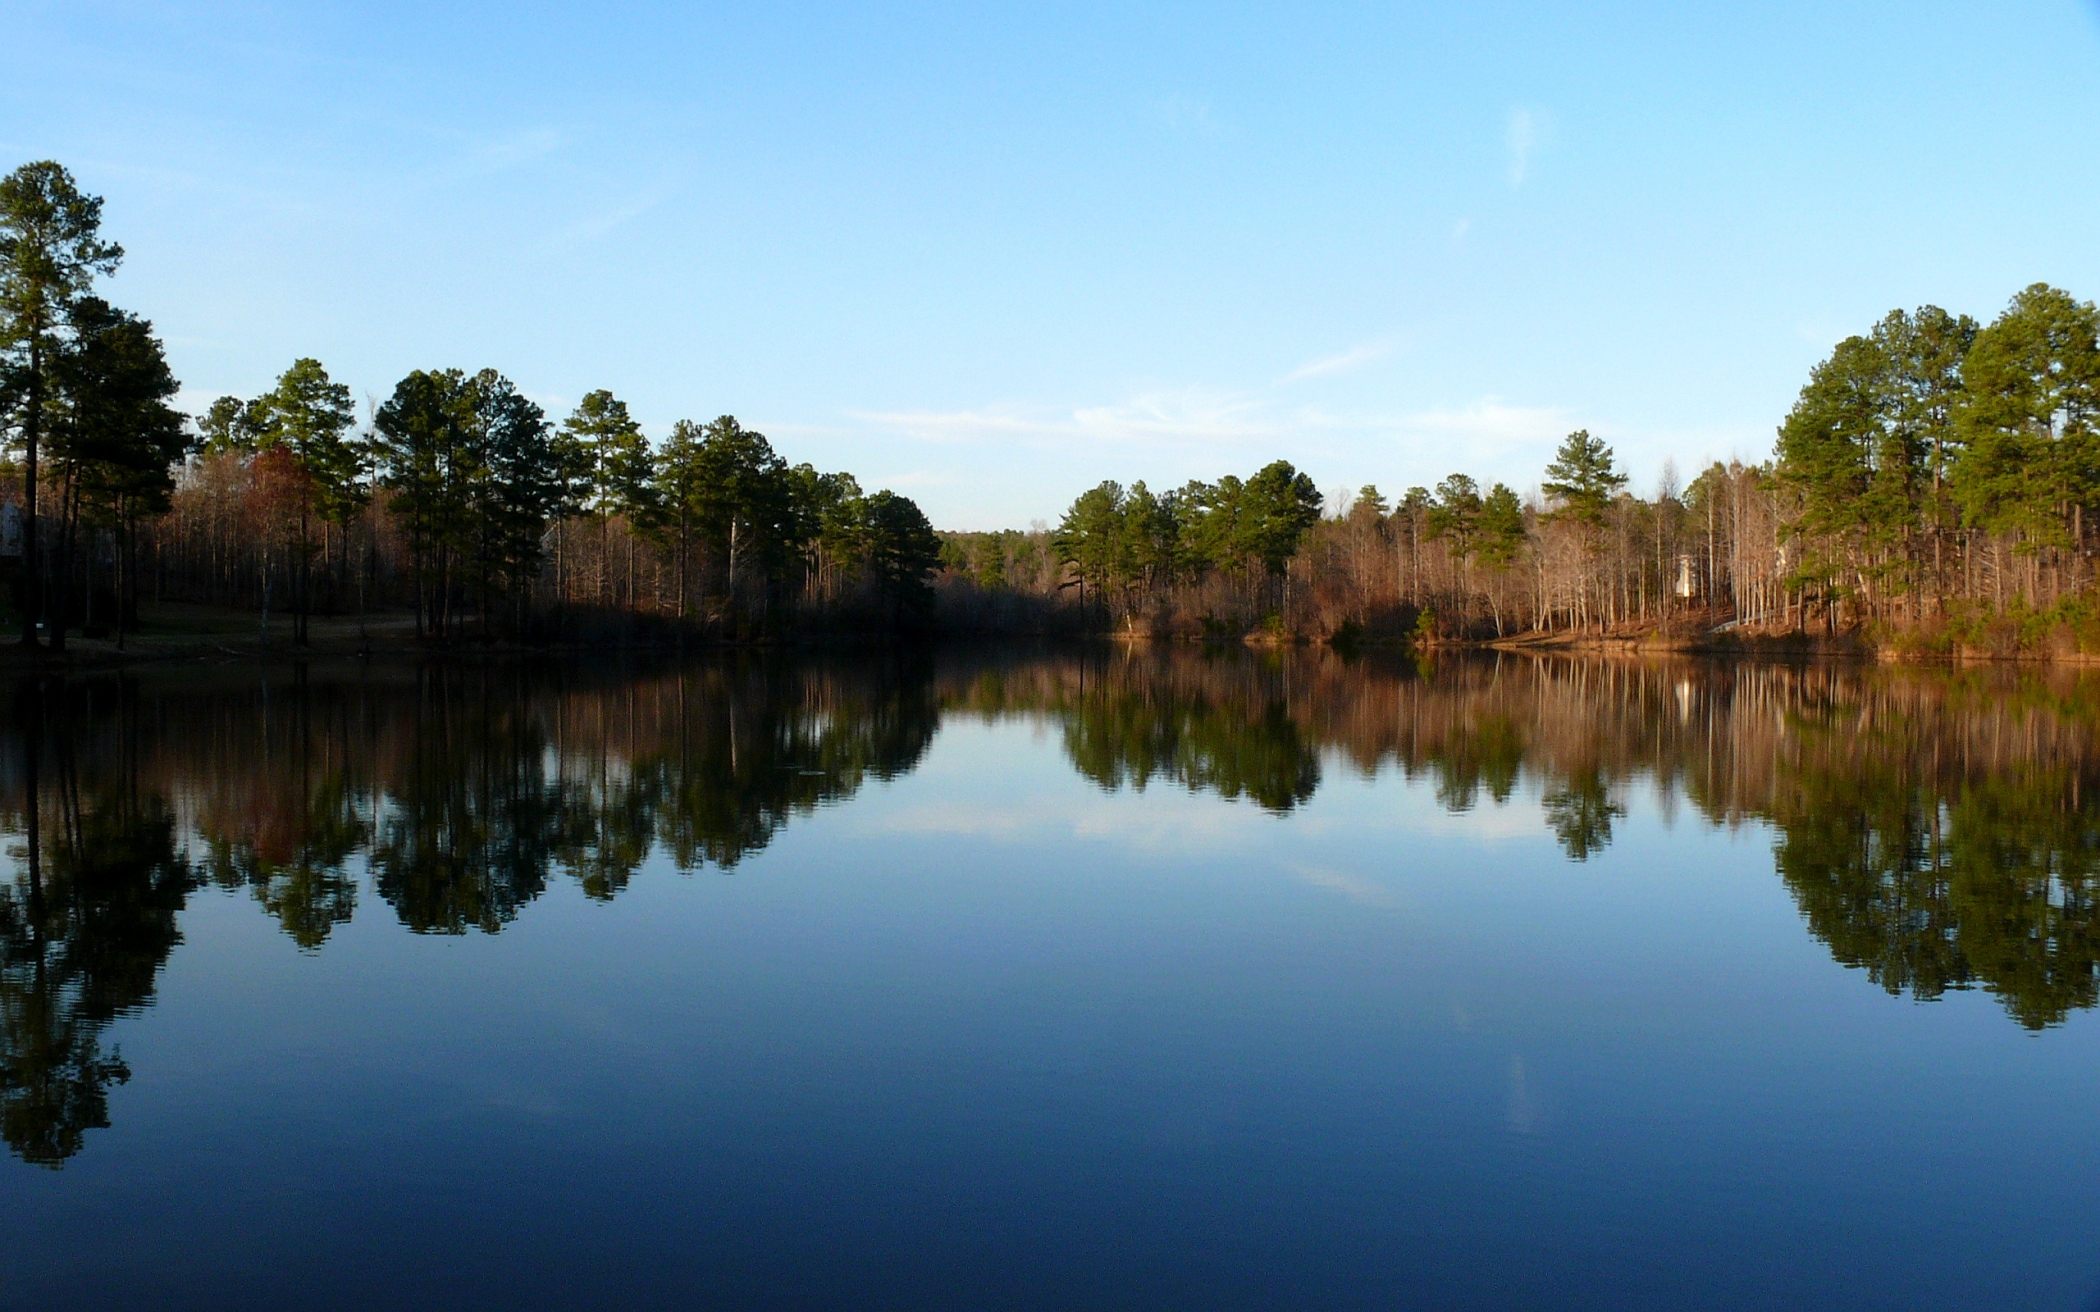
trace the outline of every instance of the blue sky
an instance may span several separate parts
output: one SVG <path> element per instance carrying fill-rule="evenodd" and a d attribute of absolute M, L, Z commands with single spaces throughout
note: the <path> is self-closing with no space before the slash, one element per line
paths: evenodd
<path fill-rule="evenodd" d="M 1890 308 L 1932 302 L 1987 318 L 2030 281 L 2100 297 L 2100 18 L 2091 4 L 1412 6 L 206 5 L 12 2 L 0 10 L 0 166 L 55 156 L 107 202 L 106 225 L 130 255 L 106 294 L 156 321 L 194 407 L 223 392 L 254 394 L 300 354 L 377 397 L 410 368 L 495 365 L 559 416 L 587 389 L 613 388 L 659 437 L 674 419 L 733 412 L 787 455 L 910 493 L 942 528 L 1023 527 L 1105 476 L 1169 486 L 1289 457 L 1327 487 L 1428 485 L 1457 468 L 1530 489 L 1561 434 L 1582 425 L 1610 440 L 1645 491 L 1671 457 L 1687 475 L 1712 457 L 1759 458 L 1813 361 Z"/>

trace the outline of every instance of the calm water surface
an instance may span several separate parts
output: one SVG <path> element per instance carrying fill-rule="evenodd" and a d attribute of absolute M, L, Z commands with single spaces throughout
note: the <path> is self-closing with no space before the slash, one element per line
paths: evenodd
<path fill-rule="evenodd" d="M 1104 651 L 815 661 L 268 669 L 232 664 L 22 687 L 0 714 L 0 1211 L 9 1225 L 0 1306 L 175 1307 L 2094 1308 L 2100 1285 L 2100 682 L 2073 674 L 1507 660 L 1419 669 L 1397 660 Z"/>

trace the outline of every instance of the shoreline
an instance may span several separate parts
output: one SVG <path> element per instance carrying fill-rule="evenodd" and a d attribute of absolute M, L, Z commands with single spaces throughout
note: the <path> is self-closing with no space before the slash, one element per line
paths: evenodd
<path fill-rule="evenodd" d="M 939 629 L 909 637 L 825 632 L 745 639 L 693 635 L 529 642 L 460 638 L 438 641 L 415 635 L 413 615 L 388 612 L 364 617 L 314 616 L 305 646 L 292 643 L 290 616 L 274 616 L 265 631 L 259 616 L 186 603 L 164 603 L 146 611 L 147 622 L 118 649 L 113 638 L 70 635 L 62 653 L 0 640 L 0 672 L 16 674 L 95 672 L 168 664 L 359 660 L 520 658 L 604 655 L 647 656 L 795 651 L 849 651 L 912 644 L 1026 645 L 1105 642 L 1133 646 L 1155 643 L 1269 651 L 1309 646 L 1353 652 L 1474 653 L 1855 662 L 1925 666 L 2020 665 L 2100 666 L 2100 654 L 2060 646 L 1996 651 L 1959 644 L 1946 651 L 1906 650 L 1898 643 L 1874 641 L 1860 634 L 1752 633 L 1659 634 L 1533 633 L 1504 638 L 1428 640 L 1358 635 L 1347 641 L 1262 631 L 1236 637 L 1112 632 L 1052 634 Z"/>

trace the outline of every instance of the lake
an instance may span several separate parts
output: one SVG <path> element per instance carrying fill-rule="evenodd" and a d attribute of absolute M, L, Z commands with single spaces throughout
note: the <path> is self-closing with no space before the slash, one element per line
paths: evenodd
<path fill-rule="evenodd" d="M 1964 1308 L 2093 1309 L 2100 1287 L 2100 679 L 2073 671 L 1531 659 L 1444 660 L 1109 647 L 786 658 L 262 666 L 231 661 L 17 685 L 0 711 L 0 1119 L 5 1307 Z"/>

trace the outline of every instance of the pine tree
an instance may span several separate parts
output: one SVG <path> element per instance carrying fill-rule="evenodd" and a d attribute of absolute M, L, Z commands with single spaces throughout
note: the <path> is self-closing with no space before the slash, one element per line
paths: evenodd
<path fill-rule="evenodd" d="M 43 608 L 40 585 L 43 564 L 38 536 L 38 470 L 41 444 L 51 401 L 51 378 L 72 308 L 87 293 L 95 276 L 112 274 L 124 256 L 121 247 L 100 237 L 102 199 L 81 194 L 67 169 L 49 160 L 22 165 L 0 181 L 0 366 L 6 373 L 4 389 L 23 451 L 23 592 L 21 602 L 21 640 L 25 646 L 37 646 L 37 616 Z"/>

